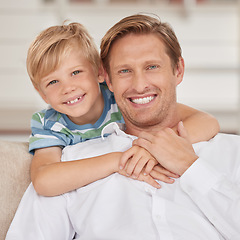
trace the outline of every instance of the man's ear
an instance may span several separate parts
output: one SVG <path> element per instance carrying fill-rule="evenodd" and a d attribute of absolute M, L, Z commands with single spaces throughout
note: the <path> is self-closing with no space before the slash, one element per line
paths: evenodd
<path fill-rule="evenodd" d="M 39 94 L 44 101 L 48 104 L 49 104 L 49 103 L 46 96 L 42 91 L 41 89 L 40 89 L 36 86 L 34 86 L 35 89 Z"/>
<path fill-rule="evenodd" d="M 110 91 L 113 92 L 113 88 L 109 75 L 106 71 L 105 69 L 104 74 L 104 78 Z"/>
<path fill-rule="evenodd" d="M 184 60 L 181 56 L 179 59 L 179 61 L 177 67 L 175 71 L 176 79 L 176 86 L 180 84 L 182 82 L 184 74 L 185 66 Z"/>

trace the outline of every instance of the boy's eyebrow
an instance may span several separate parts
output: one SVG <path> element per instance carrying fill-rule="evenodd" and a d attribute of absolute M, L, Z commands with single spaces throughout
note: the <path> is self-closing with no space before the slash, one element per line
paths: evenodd
<path fill-rule="evenodd" d="M 54 79 L 54 78 L 55 77 L 50 75 L 54 75 L 50 73 L 50 74 L 44 77 L 40 78 L 40 82 L 43 83 L 47 82 Z"/>
<path fill-rule="evenodd" d="M 82 68 L 84 66 L 82 65 L 78 65 L 74 66 L 69 68 L 69 69 Z"/>
<path fill-rule="evenodd" d="M 55 78 L 56 78 L 54 74 L 55 71 L 54 71 L 50 73 L 46 76 L 45 77 L 41 77 L 40 80 L 42 82 L 46 82 Z M 72 71 L 77 69 L 79 68 L 83 68 L 84 66 L 84 64 L 76 64 L 78 65 L 70 66 L 66 69 L 69 71 Z"/>

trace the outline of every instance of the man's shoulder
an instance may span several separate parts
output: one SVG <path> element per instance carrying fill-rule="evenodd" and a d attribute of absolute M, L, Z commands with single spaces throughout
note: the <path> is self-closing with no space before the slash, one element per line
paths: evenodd
<path fill-rule="evenodd" d="M 208 141 L 198 143 L 194 145 L 194 149 L 199 158 L 198 163 L 200 160 L 202 165 L 203 164 L 206 166 L 210 166 L 211 169 L 214 169 L 219 172 L 230 176 L 234 179 L 237 179 L 239 175 L 240 163 L 239 158 L 240 160 L 240 137 L 239 135 L 220 133 L 215 136 L 215 137 Z"/>
<path fill-rule="evenodd" d="M 239 157 L 240 159 L 240 136 L 238 135 L 222 133 L 218 133 L 216 136 L 208 141 L 202 142 L 197 143 L 193 145 L 194 149 L 197 154 L 197 155 L 204 156 L 204 155 L 211 156 L 218 156 L 219 158 L 220 159 L 227 156 L 233 158 Z"/>
<path fill-rule="evenodd" d="M 240 140 L 240 135 L 234 134 L 222 133 L 218 133 L 215 137 L 209 140 L 209 143 L 217 144 L 222 143 L 220 144 L 233 145 L 235 146 L 236 144 L 239 148 Z"/>

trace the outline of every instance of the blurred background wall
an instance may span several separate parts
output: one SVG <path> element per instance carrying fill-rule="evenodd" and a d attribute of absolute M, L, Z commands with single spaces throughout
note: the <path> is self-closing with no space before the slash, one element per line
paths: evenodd
<path fill-rule="evenodd" d="M 171 24 L 174 29 L 182 47 L 186 68 L 184 80 L 178 87 L 178 101 L 196 108 L 209 112 L 218 118 L 222 132 L 240 133 L 240 30 L 240 1 L 236 0 L 6 0 L 0 0 L 0 110 L 0 138 L 26 139 L 30 132 L 30 121 L 32 113 L 46 106 L 32 86 L 26 71 L 25 65 L 27 50 L 31 42 L 40 31 L 52 25 L 62 24 L 64 20 L 77 21 L 85 25 L 99 47 L 101 38 L 110 27 L 125 16 L 141 12 L 157 14 L 162 20 Z"/>

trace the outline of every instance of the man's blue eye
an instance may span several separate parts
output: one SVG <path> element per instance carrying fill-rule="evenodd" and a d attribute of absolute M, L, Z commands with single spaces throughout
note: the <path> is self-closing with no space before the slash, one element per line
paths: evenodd
<path fill-rule="evenodd" d="M 80 73 L 80 72 L 81 71 L 77 70 L 73 72 L 72 75 L 76 75 Z"/>
<path fill-rule="evenodd" d="M 127 69 L 122 69 L 124 70 L 120 70 L 120 73 L 128 73 L 130 71 Z"/>
<path fill-rule="evenodd" d="M 147 68 L 151 69 L 156 69 L 158 67 L 156 65 L 152 65 Z"/>

